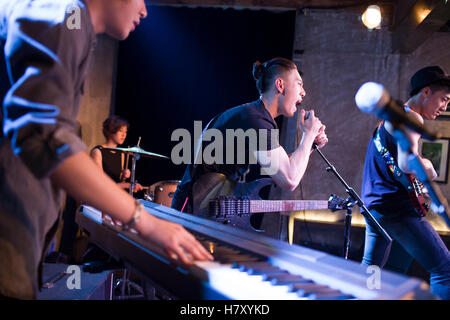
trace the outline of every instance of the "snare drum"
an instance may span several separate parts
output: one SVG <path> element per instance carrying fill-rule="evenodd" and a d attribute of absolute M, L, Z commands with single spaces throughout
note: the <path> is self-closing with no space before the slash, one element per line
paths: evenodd
<path fill-rule="evenodd" d="M 178 180 L 168 180 L 164 181 L 159 181 L 148 187 L 145 194 L 144 198 L 149 201 L 169 207 L 171 207 L 171 203 L 175 192 L 180 181 Z"/>

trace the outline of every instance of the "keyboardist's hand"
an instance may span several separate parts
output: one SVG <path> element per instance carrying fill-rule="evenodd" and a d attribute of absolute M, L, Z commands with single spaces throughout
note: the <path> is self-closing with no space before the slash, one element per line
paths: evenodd
<path fill-rule="evenodd" d="M 196 240 L 194 236 L 190 233 L 181 225 L 160 219 L 148 214 L 144 214 L 136 227 L 137 231 L 145 238 L 159 246 L 175 261 L 189 266 L 196 260 L 213 260 L 212 255 Z"/>

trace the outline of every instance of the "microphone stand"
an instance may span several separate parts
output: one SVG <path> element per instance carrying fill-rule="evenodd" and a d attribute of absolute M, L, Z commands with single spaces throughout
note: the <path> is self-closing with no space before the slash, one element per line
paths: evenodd
<path fill-rule="evenodd" d="M 344 240 L 344 244 L 343 249 L 344 247 L 343 255 L 345 259 L 348 259 L 348 257 L 350 246 L 350 233 L 353 207 L 356 203 L 356 201 L 352 201 L 352 197 L 348 197 L 345 201 L 345 205 L 346 213 L 345 219 Z"/>
<path fill-rule="evenodd" d="M 362 214 L 366 219 L 372 223 L 383 236 L 388 243 L 387 249 L 381 265 L 383 266 L 386 262 L 389 256 L 390 250 L 392 243 L 392 239 L 372 215 L 354 189 L 350 187 L 345 181 L 339 174 L 335 168 L 326 158 L 323 154 L 318 148 L 314 142 L 313 149 L 316 150 L 328 166 L 326 169 L 327 172 L 333 172 L 338 179 L 344 186 L 346 191 L 349 196 L 346 200 L 347 205 L 346 206 L 347 211 L 346 216 L 345 222 L 344 245 L 344 258 L 348 260 L 348 253 L 350 245 L 350 231 L 352 215 L 352 207 L 356 204 L 363 210 Z"/>
<path fill-rule="evenodd" d="M 445 197 L 443 196 L 441 191 L 428 175 L 417 155 L 413 153 L 411 146 L 411 142 L 407 135 L 405 130 L 406 128 L 404 124 L 397 122 L 391 122 L 394 129 L 394 136 L 399 144 L 401 149 L 406 152 L 409 166 L 415 174 L 418 180 L 426 187 L 432 202 L 431 209 L 441 215 L 449 228 L 450 228 L 450 219 L 448 213 L 449 212 L 448 203 Z"/>

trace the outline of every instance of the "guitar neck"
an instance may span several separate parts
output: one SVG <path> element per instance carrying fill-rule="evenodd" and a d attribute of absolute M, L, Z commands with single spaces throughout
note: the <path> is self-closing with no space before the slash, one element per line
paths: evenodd
<path fill-rule="evenodd" d="M 250 200 L 250 213 L 275 212 L 295 211 L 308 210 L 323 210 L 328 209 L 329 204 L 327 200 Z"/>

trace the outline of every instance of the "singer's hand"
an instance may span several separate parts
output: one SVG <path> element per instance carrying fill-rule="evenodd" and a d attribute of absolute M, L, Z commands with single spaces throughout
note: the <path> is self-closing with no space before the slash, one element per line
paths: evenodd
<path fill-rule="evenodd" d="M 327 136 L 325 132 L 325 125 L 322 125 L 320 129 L 319 128 L 319 133 L 314 141 L 314 142 L 317 146 L 317 148 L 321 148 L 327 144 L 328 140 Z"/>
<path fill-rule="evenodd" d="M 304 109 L 300 109 L 300 121 L 299 126 L 301 130 L 304 134 L 308 134 L 312 135 L 315 139 L 319 134 L 322 124 L 320 120 L 314 115 L 314 110 L 308 111 L 308 114 Z"/>

